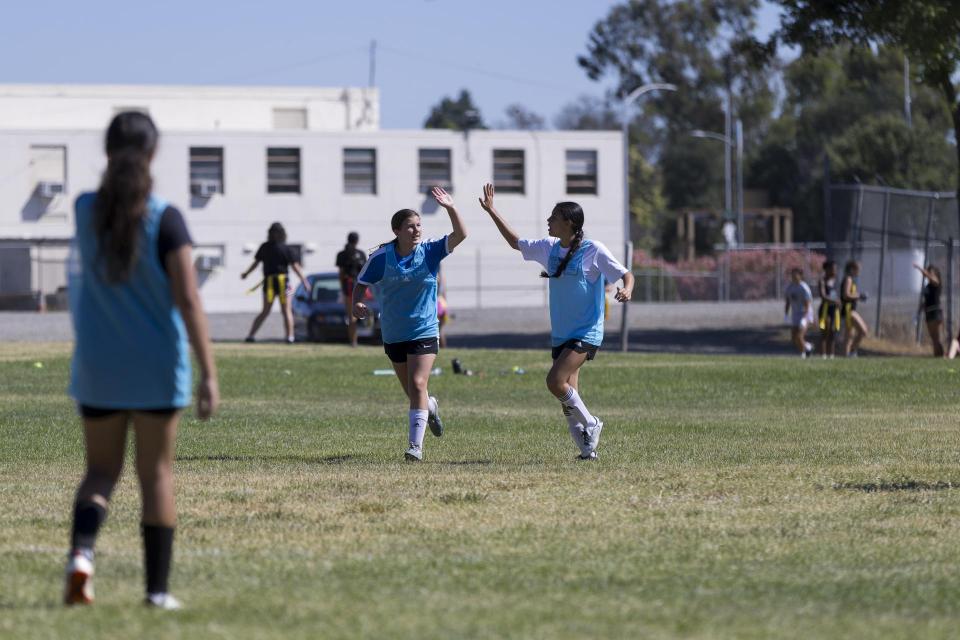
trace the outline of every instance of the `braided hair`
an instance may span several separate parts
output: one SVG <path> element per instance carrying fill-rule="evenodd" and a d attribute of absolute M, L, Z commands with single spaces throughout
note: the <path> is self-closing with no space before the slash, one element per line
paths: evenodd
<path fill-rule="evenodd" d="M 574 202 L 560 202 L 555 207 L 552 213 L 557 215 L 564 220 L 570 222 L 574 231 L 573 240 L 566 254 L 559 263 L 556 270 L 553 274 L 549 274 L 543 270 L 540 275 L 544 278 L 556 278 L 561 276 L 570 261 L 582 242 L 584 235 L 583 229 L 584 219 L 583 211 L 580 205 Z"/>

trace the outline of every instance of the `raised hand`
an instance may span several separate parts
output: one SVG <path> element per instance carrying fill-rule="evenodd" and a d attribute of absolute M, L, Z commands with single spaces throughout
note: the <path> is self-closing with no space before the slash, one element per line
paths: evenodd
<path fill-rule="evenodd" d="M 483 188 L 483 197 L 479 199 L 480 204 L 483 209 L 489 212 L 493 209 L 494 189 L 494 185 L 490 183 L 486 183 Z"/>
<path fill-rule="evenodd" d="M 451 195 L 446 192 L 443 188 L 437 186 L 432 188 L 431 193 L 438 203 L 445 208 L 450 208 L 454 206 L 454 203 Z"/>

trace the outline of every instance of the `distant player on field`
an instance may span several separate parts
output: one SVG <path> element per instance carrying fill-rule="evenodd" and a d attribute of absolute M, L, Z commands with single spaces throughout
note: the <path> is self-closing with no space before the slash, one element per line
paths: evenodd
<path fill-rule="evenodd" d="M 302 282 L 308 295 L 312 287 L 304 274 L 293 249 L 286 243 L 287 235 L 282 223 L 276 222 L 269 227 L 267 241 L 260 245 L 249 268 L 241 274 L 241 279 L 245 279 L 259 264 L 263 263 L 263 279 L 261 283 L 263 302 L 262 310 L 254 320 L 245 341 L 250 343 L 255 342 L 255 336 L 260 327 L 270 313 L 275 299 L 279 301 L 285 327 L 286 341 L 292 344 L 294 340 L 293 318 L 290 298 L 288 294 L 288 271 L 291 267 Z"/>
<path fill-rule="evenodd" d="M 614 283 L 622 279 L 624 287 L 616 292 L 615 299 L 623 303 L 630 300 L 634 283 L 633 275 L 601 243 L 584 237 L 584 215 L 581 207 L 575 202 L 558 202 L 547 220 L 549 237 L 540 239 L 521 239 L 494 207 L 494 184 L 485 184 L 480 204 L 488 213 L 510 247 L 519 251 L 525 260 L 537 262 L 546 269 L 540 276 L 549 279 L 549 294 L 553 366 L 547 376 L 547 387 L 561 403 L 571 436 L 580 453 L 579 459 L 595 459 L 603 422 L 589 412 L 578 392 L 580 368 L 585 362 L 594 358 L 602 342 L 604 331 L 604 280 Z"/>
<path fill-rule="evenodd" d="M 842 306 L 842 317 L 844 325 L 844 355 L 848 357 L 857 355 L 859 346 L 862 340 L 868 332 L 868 326 L 857 310 L 858 301 L 866 301 L 866 295 L 858 289 L 858 279 L 860 272 L 860 263 L 852 260 L 846 263 L 844 276 L 842 280 L 840 293 Z"/>
<path fill-rule="evenodd" d="M 813 322 L 812 301 L 812 293 L 807 283 L 803 281 L 803 273 L 801 268 L 792 268 L 791 273 L 791 282 L 785 289 L 785 313 L 791 328 L 791 340 L 802 358 L 807 358 L 812 351 L 812 344 L 806 341 L 805 337 L 806 329 Z"/>
<path fill-rule="evenodd" d="M 409 445 L 404 458 L 413 461 L 422 461 L 423 438 L 428 424 L 435 437 L 443 434 L 436 398 L 428 395 L 428 381 L 439 347 L 438 341 L 439 331 L 437 312 L 437 275 L 441 263 L 467 236 L 451 196 L 439 187 L 434 187 L 431 194 L 448 213 L 453 229 L 452 233 L 438 240 L 422 241 L 421 216 L 415 211 L 406 208 L 396 212 L 391 219 L 391 227 L 396 237 L 373 252 L 359 274 L 352 296 L 354 315 L 362 319 L 370 312 L 362 300 L 368 287 L 374 286 L 381 311 L 381 330 L 385 351 L 409 400 Z"/>
<path fill-rule="evenodd" d="M 347 242 L 343 250 L 337 254 L 335 263 L 338 270 L 340 284 L 346 310 L 348 325 L 348 336 L 351 346 L 356 347 L 358 343 L 357 336 L 357 323 L 352 311 L 352 294 L 356 279 L 367 258 L 366 254 L 358 248 L 359 236 L 357 232 L 350 232 L 347 237 Z"/>
<path fill-rule="evenodd" d="M 179 211 L 152 193 L 151 164 L 159 135 L 149 116 L 136 112 L 122 112 L 113 119 L 106 133 L 107 166 L 98 192 L 80 195 L 75 204 L 76 231 L 69 270 L 69 298 L 76 343 L 71 368 L 70 392 L 83 419 L 87 470 L 76 494 L 64 596 L 65 605 L 89 604 L 93 602 L 94 545 L 124 461 L 128 426 L 132 421 L 136 445 L 136 468 L 142 495 L 141 531 L 143 535 L 147 606 L 174 610 L 181 605 L 167 592 L 176 517 L 173 480 L 173 462 L 177 427 L 183 408 L 189 405 L 192 379 L 187 340 L 193 347 L 201 371 L 197 393 L 197 413 L 202 420 L 216 410 L 220 396 L 206 321 L 198 294 L 189 233 Z"/>
<path fill-rule="evenodd" d="M 841 327 L 840 306 L 836 282 L 836 263 L 832 260 L 826 260 L 823 264 L 823 272 L 818 284 L 819 294 L 821 301 L 818 314 L 821 337 L 820 346 L 820 353 L 823 358 L 834 358 L 836 346 L 836 339 Z"/>

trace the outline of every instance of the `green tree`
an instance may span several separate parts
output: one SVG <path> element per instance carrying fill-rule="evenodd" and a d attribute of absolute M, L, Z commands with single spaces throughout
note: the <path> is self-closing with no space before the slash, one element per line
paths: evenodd
<path fill-rule="evenodd" d="M 690 137 L 694 128 L 724 132 L 724 103 L 729 93 L 735 115 L 743 120 L 746 147 L 756 144 L 769 126 L 775 102 L 771 67 L 766 49 L 753 39 L 759 0 L 630 0 L 617 5 L 590 32 L 586 53 L 577 59 L 590 78 L 598 81 L 610 75 L 615 83 L 615 95 L 621 99 L 637 87 L 654 81 L 676 84 L 678 91 L 648 93 L 635 109 L 630 129 L 630 140 L 649 161 L 658 164 L 665 206 L 674 210 L 695 207 L 720 208 L 724 200 L 724 144 Z M 660 236 L 667 237 L 674 232 L 672 216 L 663 216 Z M 632 194 L 645 186 L 631 182 Z"/>
<path fill-rule="evenodd" d="M 949 185 L 953 161 L 947 134 L 951 128 L 949 115 L 934 90 L 921 86 L 913 94 L 913 127 L 907 125 L 903 116 L 902 53 L 894 49 L 841 46 L 802 55 L 783 69 L 784 96 L 778 118 L 772 123 L 760 145 L 750 149 L 746 186 L 766 189 L 772 203 L 794 209 L 796 239 L 817 241 L 823 238 L 822 180 L 825 155 L 829 155 L 834 181 L 882 182 L 896 187 L 934 189 Z"/>
<path fill-rule="evenodd" d="M 509 104 L 505 109 L 506 120 L 499 128 L 505 129 L 526 130 L 542 130 L 546 128 L 546 122 L 544 117 L 532 111 L 520 104 Z"/>
<path fill-rule="evenodd" d="M 486 129 L 479 109 L 474 103 L 468 90 L 463 89 L 456 100 L 445 97 L 436 105 L 432 109 L 424 124 L 424 128 L 433 129 L 449 129 L 461 131 L 473 129 Z"/>
<path fill-rule="evenodd" d="M 799 45 L 807 52 L 816 52 L 840 43 L 852 42 L 864 45 L 888 45 L 903 51 L 909 58 L 920 80 L 938 91 L 951 117 L 955 141 L 960 140 L 960 89 L 955 81 L 960 64 L 960 3 L 953 0 L 834 0 L 827 2 L 812 0 L 777 0 L 783 9 L 780 33 L 776 36 L 786 42 Z M 960 145 L 955 145 L 956 161 L 953 166 L 957 190 L 960 195 Z"/>

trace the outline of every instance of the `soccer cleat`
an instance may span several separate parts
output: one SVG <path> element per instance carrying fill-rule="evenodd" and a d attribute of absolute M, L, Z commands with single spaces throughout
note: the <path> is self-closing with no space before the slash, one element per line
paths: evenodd
<path fill-rule="evenodd" d="M 596 460 L 598 456 L 595 451 L 585 455 L 578 455 L 576 460 L 581 461 L 587 461 Z"/>
<path fill-rule="evenodd" d="M 68 606 L 78 604 L 88 605 L 94 602 L 94 592 L 92 579 L 94 573 L 93 556 L 91 551 L 78 549 L 71 552 L 66 568 L 64 599 L 64 604 Z"/>
<path fill-rule="evenodd" d="M 600 436 L 603 426 L 602 420 L 598 417 L 594 415 L 595 425 L 584 429 L 584 450 L 592 455 L 596 450 L 599 443 Z"/>
<path fill-rule="evenodd" d="M 255 338 L 252 336 L 247 336 L 244 341 L 246 343 L 255 343 Z"/>
<path fill-rule="evenodd" d="M 182 603 L 169 593 L 147 593 L 144 601 L 144 605 L 150 608 L 172 611 L 182 609 Z"/>
<path fill-rule="evenodd" d="M 433 435 L 440 438 L 443 434 L 443 426 L 442 421 L 439 415 L 438 404 L 437 398 L 431 395 L 428 399 L 428 418 L 427 423 Z"/>
<path fill-rule="evenodd" d="M 405 451 L 405 459 L 408 461 L 412 461 L 417 462 L 422 461 L 423 456 L 422 452 L 422 448 L 413 443 L 411 443 L 409 448 Z"/>

